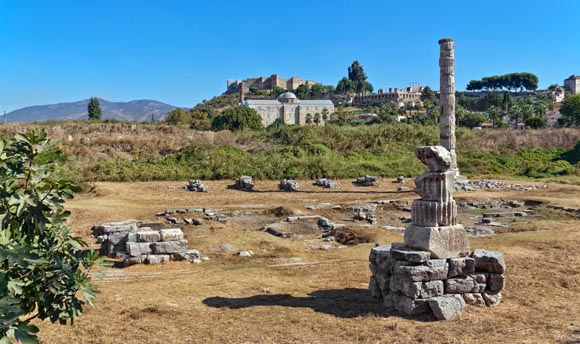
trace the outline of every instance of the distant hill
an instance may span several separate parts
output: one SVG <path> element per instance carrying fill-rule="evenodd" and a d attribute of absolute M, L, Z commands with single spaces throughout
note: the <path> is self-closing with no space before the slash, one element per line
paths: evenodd
<path fill-rule="evenodd" d="M 152 113 L 156 120 L 161 119 L 168 112 L 177 107 L 153 100 L 135 100 L 127 102 L 114 102 L 99 98 L 100 105 L 102 112 L 102 119 L 113 119 L 125 121 L 150 121 Z M 87 119 L 88 116 L 87 107 L 89 99 L 77 101 L 77 102 L 32 106 L 13 111 L 8 113 L 7 118 L 8 122 L 28 122 L 56 120 L 78 120 Z"/>

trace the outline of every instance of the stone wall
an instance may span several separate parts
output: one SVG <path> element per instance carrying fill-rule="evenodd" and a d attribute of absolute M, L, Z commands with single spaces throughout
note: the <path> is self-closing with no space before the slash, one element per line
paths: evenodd
<path fill-rule="evenodd" d="M 408 316 L 414 316 L 423 314 L 434 317 L 439 320 L 448 320 L 458 315 L 468 304 L 482 307 L 498 305 L 502 299 L 501 292 L 505 286 L 505 264 L 502 254 L 484 250 L 476 250 L 467 257 L 460 257 L 445 259 L 431 259 L 431 253 L 410 248 L 400 242 L 389 245 L 378 246 L 372 249 L 369 257 L 372 274 L 369 285 L 370 292 L 373 297 L 383 300 L 384 305 Z"/>

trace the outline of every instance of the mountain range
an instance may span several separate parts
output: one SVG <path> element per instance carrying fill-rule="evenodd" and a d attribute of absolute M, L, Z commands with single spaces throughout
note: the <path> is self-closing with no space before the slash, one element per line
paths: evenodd
<path fill-rule="evenodd" d="M 56 120 L 81 120 L 89 118 L 87 108 L 90 99 L 74 102 L 32 106 L 12 111 L 7 114 L 7 122 L 38 122 Z M 178 107 L 153 100 L 135 100 L 127 102 L 114 102 L 99 98 L 99 101 L 102 113 L 102 119 L 114 119 L 124 121 L 150 121 L 152 116 L 157 120 L 162 119 L 167 112 L 171 111 Z"/>

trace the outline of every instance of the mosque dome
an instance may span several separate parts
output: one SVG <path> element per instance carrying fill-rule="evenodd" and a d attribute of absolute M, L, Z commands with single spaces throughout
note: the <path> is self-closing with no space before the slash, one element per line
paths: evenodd
<path fill-rule="evenodd" d="M 294 93 L 290 92 L 286 92 L 280 95 L 279 95 L 277 99 L 281 102 L 292 103 L 294 103 L 298 101 L 298 99 Z"/>

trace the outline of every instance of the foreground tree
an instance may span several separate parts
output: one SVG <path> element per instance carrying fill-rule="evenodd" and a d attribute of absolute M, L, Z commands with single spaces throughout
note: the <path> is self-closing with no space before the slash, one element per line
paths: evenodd
<path fill-rule="evenodd" d="M 93 96 L 90 100 L 87 108 L 88 112 L 88 119 L 91 120 L 100 120 L 101 118 L 101 111 L 100 104 L 98 98 L 94 97 Z"/>
<path fill-rule="evenodd" d="M 212 119 L 212 130 L 230 130 L 234 131 L 248 129 L 259 129 L 263 128 L 261 116 L 254 109 L 245 107 L 237 107 L 224 110 L 223 112 Z"/>
<path fill-rule="evenodd" d="M 580 94 L 575 95 L 570 95 L 566 96 L 561 105 L 560 112 L 562 114 L 563 118 L 562 117 L 563 122 L 566 126 L 575 125 L 577 126 L 580 125 Z"/>
<path fill-rule="evenodd" d="M 81 189 L 71 182 L 58 177 L 53 164 L 38 162 L 45 160 L 44 155 L 51 152 L 55 146 L 47 138 L 46 131 L 34 131 L 24 135 L 16 135 L 8 145 L 0 140 L 0 190 L 2 194 L 0 208 L 0 343 L 37 343 L 38 328 L 30 323 L 33 318 L 48 319 L 53 323 L 72 324 L 81 313 L 86 304 L 92 305 L 98 290 L 91 280 L 90 271 L 92 267 L 103 262 L 96 251 L 87 249 L 88 245 L 79 238 L 72 235 L 65 222 L 70 213 L 62 208 L 65 198 L 70 198 Z"/>

